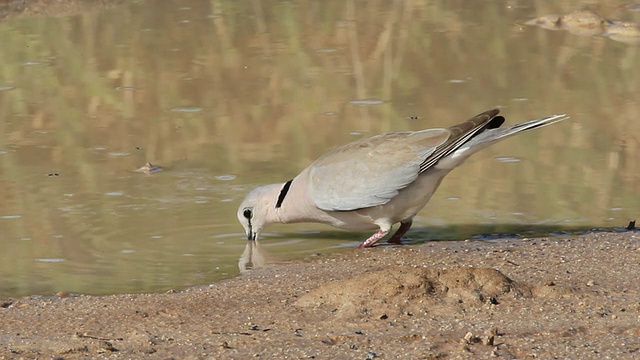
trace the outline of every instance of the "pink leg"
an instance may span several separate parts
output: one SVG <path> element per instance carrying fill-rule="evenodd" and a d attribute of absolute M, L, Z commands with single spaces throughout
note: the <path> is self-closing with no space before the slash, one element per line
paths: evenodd
<path fill-rule="evenodd" d="M 385 236 L 389 233 L 389 230 L 385 230 L 387 231 L 381 229 L 370 237 L 360 244 L 359 243 L 358 248 L 365 248 L 373 246 L 376 242 Z"/>
<path fill-rule="evenodd" d="M 400 244 L 401 243 L 401 239 L 409 229 L 412 225 L 412 220 L 411 218 L 409 219 L 401 222 L 401 224 L 397 231 L 394 234 L 388 241 L 388 243 L 396 244 Z"/>

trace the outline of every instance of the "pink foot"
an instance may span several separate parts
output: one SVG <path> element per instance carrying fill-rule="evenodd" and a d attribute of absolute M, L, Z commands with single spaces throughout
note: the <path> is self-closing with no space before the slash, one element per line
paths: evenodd
<path fill-rule="evenodd" d="M 385 230 L 387 231 L 381 229 L 370 237 L 360 244 L 359 243 L 358 248 L 365 248 L 373 246 L 376 242 L 385 236 L 389 233 L 389 230 Z"/>

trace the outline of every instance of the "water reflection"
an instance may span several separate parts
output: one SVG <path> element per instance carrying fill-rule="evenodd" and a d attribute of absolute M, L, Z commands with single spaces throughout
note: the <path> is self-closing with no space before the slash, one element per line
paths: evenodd
<path fill-rule="evenodd" d="M 526 25 L 534 25 L 549 30 L 566 30 L 573 34 L 585 36 L 591 36 L 598 35 L 610 38 L 610 39 L 630 44 L 636 44 L 640 43 L 640 24 L 632 21 L 625 21 L 608 19 L 588 10 L 578 10 L 566 15 L 548 14 L 525 22 Z"/>
<path fill-rule="evenodd" d="M 105 8 L 97 2 L 79 2 L 72 12 L 12 13 L 0 21 L 0 118 L 0 297 L 21 294 L 67 292 L 92 293 L 157 291 L 206 283 L 238 274 L 238 258 L 246 246 L 235 218 L 236 206 L 248 190 L 258 185 L 287 180 L 329 149 L 360 137 L 387 131 L 448 126 L 486 108 L 500 105 L 509 124 L 558 112 L 572 115 L 571 123 L 555 130 L 542 130 L 489 148 L 449 175 L 413 226 L 430 231 L 414 233 L 416 243 L 432 235 L 431 228 L 486 223 L 508 233 L 508 224 L 558 224 L 574 228 L 622 225 L 637 216 L 640 166 L 636 160 L 640 147 L 638 47 L 597 37 L 588 37 L 518 25 L 543 14 L 567 14 L 576 10 L 572 1 L 520 4 L 507 1 L 468 3 L 437 1 L 358 2 L 352 1 L 256 1 L 252 2 L 183 0 L 174 2 L 136 1 Z M 261 245 L 286 259 L 337 249 L 363 238 L 315 225 L 278 228 Z M 593 11 L 607 18 L 638 22 L 640 13 L 627 10 L 623 1 L 592 2 Z M 148 176 L 134 171 L 144 163 L 159 164 L 165 169 Z M 318 235 L 303 237 L 296 234 L 308 229 L 322 229 Z M 64 259 L 59 262 L 43 262 L 36 259 Z"/>
<path fill-rule="evenodd" d="M 247 241 L 245 249 L 238 261 L 238 267 L 241 273 L 246 273 L 256 268 L 263 267 L 269 263 L 273 263 L 273 256 L 267 251 L 262 247 L 261 243 L 258 239 L 257 241 Z"/>

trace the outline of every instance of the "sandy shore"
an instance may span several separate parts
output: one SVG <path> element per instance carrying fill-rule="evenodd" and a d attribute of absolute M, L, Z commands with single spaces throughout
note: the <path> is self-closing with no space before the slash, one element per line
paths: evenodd
<path fill-rule="evenodd" d="M 640 358 L 640 232 L 621 233 L 595 233 L 577 237 L 501 240 L 497 242 L 433 242 L 418 246 L 386 246 L 338 254 L 317 256 L 302 261 L 272 265 L 224 282 L 179 292 L 161 294 L 59 297 L 48 299 L 10 299 L 0 301 L 0 358 L 174 358 L 363 359 L 546 358 L 601 359 Z"/>

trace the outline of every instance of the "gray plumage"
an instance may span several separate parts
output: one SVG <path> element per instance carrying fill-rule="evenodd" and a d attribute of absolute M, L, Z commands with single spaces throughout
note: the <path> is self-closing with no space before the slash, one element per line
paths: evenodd
<path fill-rule="evenodd" d="M 360 247 L 369 247 L 389 232 L 393 224 L 400 222 L 401 226 L 388 242 L 398 242 L 411 225 L 412 219 L 418 211 L 424 207 L 444 176 L 475 152 L 520 132 L 552 124 L 568 118 L 563 115 L 555 115 L 500 129 L 504 121 L 497 108 L 480 114 L 462 123 L 451 127 L 416 131 L 392 132 L 360 139 L 337 148 L 319 158 L 288 183 L 267 185 L 258 188 L 249 193 L 238 209 L 238 218 L 244 227 L 249 239 L 257 239 L 262 229 L 270 223 L 317 222 L 351 230 L 380 229 L 376 233 L 362 243 Z"/>

